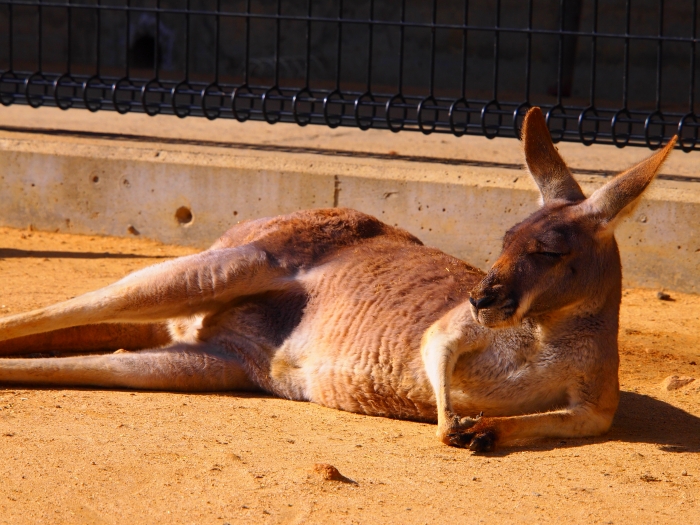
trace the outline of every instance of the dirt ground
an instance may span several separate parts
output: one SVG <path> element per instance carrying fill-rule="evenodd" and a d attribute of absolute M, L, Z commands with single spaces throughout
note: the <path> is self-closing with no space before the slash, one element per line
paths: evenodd
<path fill-rule="evenodd" d="M 700 523 L 700 297 L 669 291 L 672 301 L 658 300 L 655 290 L 626 290 L 621 315 L 621 404 L 612 430 L 601 438 L 543 442 L 480 456 L 439 444 L 432 425 L 361 416 L 263 396 L 226 393 L 205 395 L 77 389 L 0 388 L 0 523 L 112 523 L 234 524 L 243 523 L 579 523 Z M 142 240 L 51 234 L 0 228 L 0 316 L 60 301 L 111 282 L 136 269 L 192 250 Z M 325 481 L 312 471 L 316 463 L 334 464 L 347 481 Z M 671 393 L 661 389 L 661 381 L 671 375 L 697 377 L 696 381 Z"/>

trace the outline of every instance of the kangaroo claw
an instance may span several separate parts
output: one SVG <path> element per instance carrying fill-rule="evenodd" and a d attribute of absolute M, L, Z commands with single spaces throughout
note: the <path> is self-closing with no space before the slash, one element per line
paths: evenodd
<path fill-rule="evenodd" d="M 471 451 L 479 453 L 487 453 L 495 450 L 496 437 L 493 432 L 488 431 L 483 433 L 469 432 L 457 432 L 448 434 L 449 442 L 447 443 L 451 446 L 461 448 L 469 448 Z"/>
<path fill-rule="evenodd" d="M 449 445 L 454 447 L 463 448 L 467 448 L 476 434 L 467 432 L 466 433 L 456 432 L 448 435 L 449 441 Z"/>

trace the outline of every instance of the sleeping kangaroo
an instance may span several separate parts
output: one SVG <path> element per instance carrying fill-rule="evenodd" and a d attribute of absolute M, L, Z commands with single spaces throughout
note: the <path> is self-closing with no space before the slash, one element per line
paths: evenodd
<path fill-rule="evenodd" d="M 410 234 L 357 211 L 340 209 L 302 211 L 285 216 L 242 222 L 228 231 L 208 250 L 140 270 L 111 285 L 64 302 L 22 314 L 0 318 L 0 355 L 9 356 L 41 352 L 88 354 L 37 358 L 0 358 L 0 382 L 180 391 L 260 390 L 289 399 L 311 401 L 328 407 L 375 416 L 437 421 L 437 437 L 445 443 L 481 452 L 530 438 L 594 436 L 608 431 L 618 404 L 618 317 L 621 298 L 621 265 L 614 233 L 616 222 L 632 208 L 674 146 L 675 138 L 663 149 L 606 184 L 586 198 L 553 145 L 540 108 L 527 112 L 522 131 L 526 163 L 542 195 L 542 208 L 506 232 L 501 255 L 487 274 L 460 260 L 425 246 Z"/>

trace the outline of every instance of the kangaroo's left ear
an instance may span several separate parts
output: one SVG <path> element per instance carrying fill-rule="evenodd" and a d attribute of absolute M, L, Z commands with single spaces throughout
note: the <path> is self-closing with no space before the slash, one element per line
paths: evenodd
<path fill-rule="evenodd" d="M 544 116 L 539 107 L 533 107 L 527 113 L 524 119 L 521 131 L 521 136 L 527 165 L 531 174 L 539 189 L 544 203 L 556 199 L 561 199 L 573 202 L 583 200 L 585 197 L 580 187 L 573 177 L 568 167 L 557 151 L 552 142 L 550 133 Z"/>
<path fill-rule="evenodd" d="M 580 206 L 587 215 L 594 216 L 606 229 L 615 226 L 623 218 L 630 214 L 639 202 L 641 195 L 652 181 L 675 145 L 678 137 L 674 136 L 666 146 L 643 161 L 617 176 L 612 180 L 597 190 L 585 201 Z"/>

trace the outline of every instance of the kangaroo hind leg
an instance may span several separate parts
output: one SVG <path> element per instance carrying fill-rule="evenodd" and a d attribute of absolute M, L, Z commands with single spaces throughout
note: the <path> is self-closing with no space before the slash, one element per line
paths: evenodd
<path fill-rule="evenodd" d="M 248 377 L 241 363 L 236 357 L 204 343 L 193 344 L 177 343 L 164 348 L 134 351 L 119 351 L 109 354 L 69 357 L 28 359 L 24 358 L 0 358 L 0 383 L 25 384 L 36 386 L 77 386 L 194 392 L 237 390 L 257 390 L 256 386 Z"/>
<path fill-rule="evenodd" d="M 109 286 L 60 303 L 26 313 L 0 318 L 0 341 L 82 325 L 105 323 L 150 323 L 215 311 L 236 298 L 282 288 L 288 282 L 284 279 L 288 272 L 269 260 L 267 253 L 251 245 L 207 251 L 194 255 L 180 258 L 140 270 Z"/>
<path fill-rule="evenodd" d="M 165 346 L 171 343 L 172 339 L 165 321 L 156 323 L 113 323 L 91 324 L 66 328 L 34 334 L 12 339 L 0 340 L 0 356 L 18 356 L 37 353 L 56 355 L 75 353 L 95 353 L 120 349 L 138 350 Z"/>

